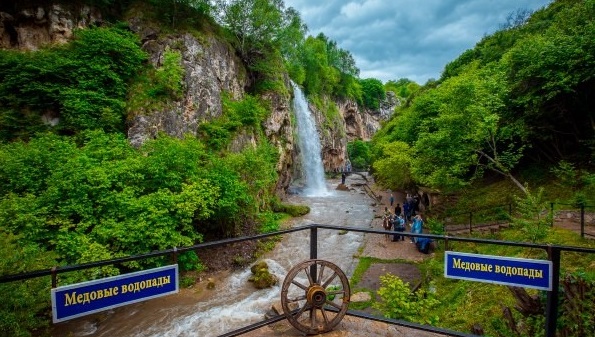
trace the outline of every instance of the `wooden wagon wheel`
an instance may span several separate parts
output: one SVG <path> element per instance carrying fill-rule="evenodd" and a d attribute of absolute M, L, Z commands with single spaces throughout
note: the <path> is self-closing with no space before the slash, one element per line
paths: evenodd
<path fill-rule="evenodd" d="M 347 277 L 339 267 L 327 261 L 314 259 L 305 261 L 293 267 L 288 273 L 283 283 L 281 294 L 281 301 L 284 313 L 290 323 L 297 329 L 309 335 L 324 333 L 333 329 L 343 318 L 348 308 L 350 297 L 350 289 Z"/>

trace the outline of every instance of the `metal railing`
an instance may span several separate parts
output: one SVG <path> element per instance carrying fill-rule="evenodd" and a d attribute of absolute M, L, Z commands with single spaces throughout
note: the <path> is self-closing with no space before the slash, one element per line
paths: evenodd
<path fill-rule="evenodd" d="M 385 235 L 385 230 L 364 229 L 351 227 L 314 224 L 281 231 L 253 236 L 236 238 L 204 243 L 188 247 L 176 248 L 139 255 L 122 258 L 101 261 L 71 266 L 62 266 L 30 272 L 10 275 L 0 277 L 0 284 L 52 275 L 52 287 L 56 287 L 58 274 L 109 265 L 116 265 L 127 262 L 168 255 L 172 256 L 173 261 L 177 261 L 177 254 L 188 251 L 211 248 L 239 242 L 255 240 L 306 230 L 310 230 L 310 259 L 318 259 L 318 229 L 323 229 Z M 549 245 L 460 237 L 452 237 L 447 235 L 417 234 L 403 232 L 398 234 L 409 237 L 422 237 L 444 242 L 446 251 L 450 242 L 462 242 L 506 246 L 511 246 L 545 250 L 553 266 L 552 271 L 553 279 L 552 290 L 548 291 L 546 307 L 546 337 L 555 337 L 558 312 L 560 277 L 560 261 L 562 252 L 569 252 L 595 254 L 595 249 L 569 246 Z M 388 319 L 371 316 L 356 311 L 348 310 L 347 315 L 359 317 L 415 329 L 452 336 L 464 337 L 477 336 L 471 334 L 398 320 Z M 256 323 L 222 335 L 226 337 L 237 336 L 284 319 L 283 314 L 269 319 Z"/>
<path fill-rule="evenodd" d="M 502 204 L 504 205 L 489 206 L 475 209 L 468 211 L 445 215 L 441 217 L 443 225 L 443 233 L 448 234 L 448 232 L 454 232 L 462 230 L 468 230 L 471 234 L 474 229 L 479 229 L 484 227 L 488 227 L 501 224 L 501 221 L 508 220 L 512 217 L 513 208 L 513 204 Z M 454 224 L 448 224 L 449 220 L 454 218 L 463 218 L 466 219 Z M 501 219 L 505 212 L 505 219 Z"/>
<path fill-rule="evenodd" d="M 550 202 L 550 210 L 552 217 L 552 227 L 554 224 L 554 216 L 556 211 L 555 209 L 555 205 L 565 206 L 569 206 L 574 209 L 578 209 L 580 213 L 580 233 L 582 238 L 585 238 L 585 236 L 589 236 L 595 239 L 595 234 L 590 233 L 586 232 L 585 227 L 585 212 L 587 208 L 595 209 L 595 206 L 591 205 L 579 204 L 570 204 L 558 203 Z"/>

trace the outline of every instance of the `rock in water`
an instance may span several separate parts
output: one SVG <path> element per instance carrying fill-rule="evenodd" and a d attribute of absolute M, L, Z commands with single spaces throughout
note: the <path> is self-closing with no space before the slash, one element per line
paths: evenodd
<path fill-rule="evenodd" d="M 260 261 L 251 267 L 251 271 L 253 274 L 248 281 L 253 283 L 254 286 L 258 289 L 270 288 L 278 283 L 277 277 L 269 272 L 269 268 L 265 261 Z"/>

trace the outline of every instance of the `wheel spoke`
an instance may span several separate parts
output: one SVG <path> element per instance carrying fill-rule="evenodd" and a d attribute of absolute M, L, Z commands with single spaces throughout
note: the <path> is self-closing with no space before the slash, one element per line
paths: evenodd
<path fill-rule="evenodd" d="M 288 299 L 288 303 L 291 303 L 301 301 L 306 299 L 306 297 L 304 294 L 303 296 L 299 296 L 291 299 L 289 297 Z"/>
<path fill-rule="evenodd" d="M 297 313 L 292 316 L 297 320 L 310 306 L 306 303 Z"/>
<path fill-rule="evenodd" d="M 312 307 L 310 311 L 310 318 L 311 328 L 315 328 L 316 324 L 316 308 L 314 307 Z"/>
<path fill-rule="evenodd" d="M 335 271 L 332 276 L 328 279 L 326 281 L 322 286 L 323 288 L 327 288 L 328 286 L 338 275 Z"/>
<path fill-rule="evenodd" d="M 327 298 L 330 295 L 336 295 L 343 294 L 344 296 L 345 292 L 344 290 L 335 290 L 337 291 L 332 291 L 327 293 Z"/>
<path fill-rule="evenodd" d="M 326 304 L 334 307 L 340 310 L 341 309 L 343 308 L 339 305 L 333 302 L 327 300 L 326 303 Z"/>
<path fill-rule="evenodd" d="M 310 275 L 309 267 L 305 268 L 304 270 L 308 278 L 309 282 L 310 285 L 314 284 L 314 282 L 311 273 Z"/>
<path fill-rule="evenodd" d="M 291 283 L 302 289 L 306 291 L 308 288 L 307 286 L 303 285 L 300 283 L 294 280 Z"/>
<path fill-rule="evenodd" d="M 321 265 L 320 271 L 317 279 L 317 284 L 321 284 L 322 282 L 325 266 L 326 265 Z"/>
<path fill-rule="evenodd" d="M 322 306 L 321 311 L 322 315 L 324 319 L 325 326 L 328 326 L 329 325 L 329 321 L 326 310 Z"/>

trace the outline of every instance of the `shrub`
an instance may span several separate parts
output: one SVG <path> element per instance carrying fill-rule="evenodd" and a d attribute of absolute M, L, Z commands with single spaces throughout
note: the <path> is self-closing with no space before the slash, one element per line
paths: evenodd
<path fill-rule="evenodd" d="M 438 317 L 430 314 L 431 310 L 439 303 L 434 297 L 432 293 L 427 293 L 421 289 L 412 294 L 408 283 L 404 282 L 399 278 L 389 273 L 380 277 L 381 285 L 377 292 L 381 300 L 373 305 L 382 312 L 385 317 L 393 319 L 401 319 L 422 324 L 437 324 Z"/>

